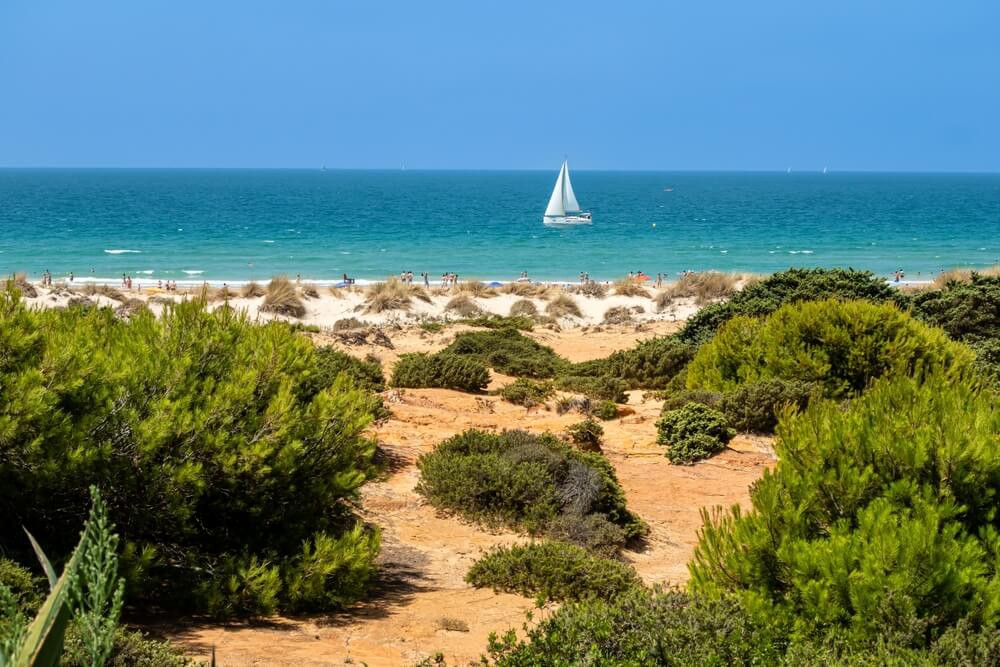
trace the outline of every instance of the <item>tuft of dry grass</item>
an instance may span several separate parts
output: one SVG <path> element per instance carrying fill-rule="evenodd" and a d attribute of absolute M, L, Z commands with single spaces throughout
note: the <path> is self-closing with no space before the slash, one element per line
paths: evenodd
<path fill-rule="evenodd" d="M 127 301 L 127 297 L 119 290 L 109 285 L 100 285 L 89 283 L 83 289 L 83 294 L 90 296 L 100 295 L 119 302 L 123 303 Z"/>
<path fill-rule="evenodd" d="M 534 303 L 528 299 L 521 299 L 513 303 L 509 311 L 509 316 L 514 317 L 521 316 L 534 318 L 538 313 L 538 309 Z"/>
<path fill-rule="evenodd" d="M 243 286 L 241 293 L 242 298 L 255 298 L 265 296 L 266 292 L 265 288 L 255 281 L 251 281 Z"/>
<path fill-rule="evenodd" d="M 450 631 L 465 632 L 469 632 L 468 624 L 464 620 L 448 617 L 440 617 L 436 623 L 438 629 Z"/>
<path fill-rule="evenodd" d="M 631 297 L 639 297 L 650 298 L 651 293 L 636 281 L 625 278 L 614 281 L 614 294 Z"/>
<path fill-rule="evenodd" d="M 387 281 L 371 285 L 367 291 L 365 313 L 378 313 L 395 310 L 403 310 L 407 311 L 411 309 L 413 297 L 426 302 L 431 302 L 431 297 L 424 288 L 416 285 L 409 285 L 394 277 L 390 277 Z"/>
<path fill-rule="evenodd" d="M 934 289 L 942 289 L 946 287 L 948 283 L 953 282 L 967 283 L 971 282 L 973 273 L 985 276 L 995 276 L 1000 275 L 1000 266 L 993 266 L 984 269 L 975 271 L 966 269 L 954 269 L 942 272 L 935 276 L 932 284 Z"/>
<path fill-rule="evenodd" d="M 697 305 L 703 305 L 734 294 L 740 280 L 740 276 L 714 271 L 683 274 L 678 281 L 670 285 L 666 290 L 670 298 L 693 297 Z"/>
<path fill-rule="evenodd" d="M 467 281 L 456 284 L 452 289 L 452 294 L 465 294 L 472 297 L 483 298 L 489 298 L 497 296 L 497 291 L 493 288 L 481 282 L 475 281 Z"/>
<path fill-rule="evenodd" d="M 478 316 L 484 311 L 466 294 L 459 294 L 451 299 L 445 306 L 446 311 L 456 313 L 462 317 L 467 318 Z"/>
<path fill-rule="evenodd" d="M 497 291 L 503 294 L 512 294 L 524 298 L 540 298 L 548 290 L 549 286 L 541 284 L 526 282 L 512 282 L 502 285 Z"/>
<path fill-rule="evenodd" d="M 661 313 L 672 305 L 675 299 L 675 297 L 670 289 L 658 291 L 653 298 L 653 302 L 654 312 Z"/>
<path fill-rule="evenodd" d="M 622 325 L 634 323 L 633 310 L 626 306 L 613 306 L 605 311 L 603 318 L 603 324 Z"/>
<path fill-rule="evenodd" d="M 211 300 L 216 300 L 227 301 L 236 297 L 236 293 L 229 289 L 228 285 L 222 285 L 224 286 L 214 291 L 211 295 Z"/>
<path fill-rule="evenodd" d="M 260 310 L 293 317 L 300 318 L 306 314 L 306 309 L 293 284 L 285 277 L 275 277 L 270 281 L 265 298 Z"/>
<path fill-rule="evenodd" d="M 20 292 L 23 297 L 30 298 L 34 298 L 38 296 L 38 290 L 28 281 L 26 273 L 21 272 L 13 273 L 12 281 L 15 288 Z"/>
<path fill-rule="evenodd" d="M 336 299 L 344 299 L 346 296 L 348 287 L 340 288 L 331 285 L 328 289 L 329 293 Z"/>
<path fill-rule="evenodd" d="M 552 317 L 556 318 L 569 317 L 582 317 L 582 312 L 575 300 L 570 296 L 566 294 L 559 294 L 550 301 L 546 307 L 545 312 Z"/>
<path fill-rule="evenodd" d="M 319 291 L 316 285 L 310 283 L 306 283 L 301 286 L 301 291 L 302 295 L 306 298 L 315 299 L 319 299 Z"/>
<path fill-rule="evenodd" d="M 571 289 L 571 293 L 602 299 L 607 296 L 608 290 L 607 286 L 602 283 L 594 281 L 590 281 L 576 286 Z"/>

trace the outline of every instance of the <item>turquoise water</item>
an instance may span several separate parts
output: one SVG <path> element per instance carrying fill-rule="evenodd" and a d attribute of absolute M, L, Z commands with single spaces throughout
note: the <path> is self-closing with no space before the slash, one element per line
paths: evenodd
<path fill-rule="evenodd" d="M 124 273 L 152 279 L 234 281 L 265 278 L 280 273 L 333 281 L 346 272 L 353 277 L 374 279 L 407 270 L 437 277 L 450 270 L 465 278 L 512 280 L 523 270 L 539 280 L 573 279 L 583 270 L 602 280 L 639 270 L 650 274 L 709 269 L 769 272 L 793 266 L 854 266 L 887 275 L 901 267 L 910 279 L 926 278 L 945 267 L 981 267 L 1000 263 L 1000 174 L 968 174 L 572 172 L 573 184 L 582 206 L 593 211 L 594 225 L 548 229 L 540 221 L 557 172 L 337 171 L 305 170 L 9 170 L 0 170 L 0 270 L 65 275 L 114 279 Z"/>

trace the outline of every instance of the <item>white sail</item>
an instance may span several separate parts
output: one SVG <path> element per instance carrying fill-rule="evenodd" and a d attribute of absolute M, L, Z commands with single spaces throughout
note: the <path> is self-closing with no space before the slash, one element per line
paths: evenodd
<path fill-rule="evenodd" d="M 575 213 L 581 210 L 578 202 L 573 191 L 569 175 L 568 162 L 564 161 L 563 166 L 563 181 L 564 187 L 563 198 L 563 204 L 564 210 L 568 213 Z"/>
<path fill-rule="evenodd" d="M 566 163 L 564 162 L 558 176 L 544 215 L 547 217 L 560 217 L 565 216 L 566 210 L 564 200 L 565 183 L 567 179 L 566 170 Z"/>

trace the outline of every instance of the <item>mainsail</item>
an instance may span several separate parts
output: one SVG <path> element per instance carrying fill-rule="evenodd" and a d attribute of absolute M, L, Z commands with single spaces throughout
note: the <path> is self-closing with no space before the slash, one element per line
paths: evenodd
<path fill-rule="evenodd" d="M 547 217 L 562 217 L 569 213 L 580 212 L 580 207 L 573 191 L 569 176 L 568 167 L 568 162 L 564 161 L 561 168 L 547 207 L 544 215 Z"/>

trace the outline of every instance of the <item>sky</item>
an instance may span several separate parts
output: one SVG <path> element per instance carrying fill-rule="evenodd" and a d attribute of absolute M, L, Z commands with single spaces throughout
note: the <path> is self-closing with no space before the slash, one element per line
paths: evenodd
<path fill-rule="evenodd" d="M 555 169 L 566 155 L 576 169 L 765 170 L 1000 171 L 1000 1 L 924 2 L 909 0 L 672 1 L 366 0 L 1 0 L 0 5 L 0 167 L 281 167 L 475 169 Z"/>

